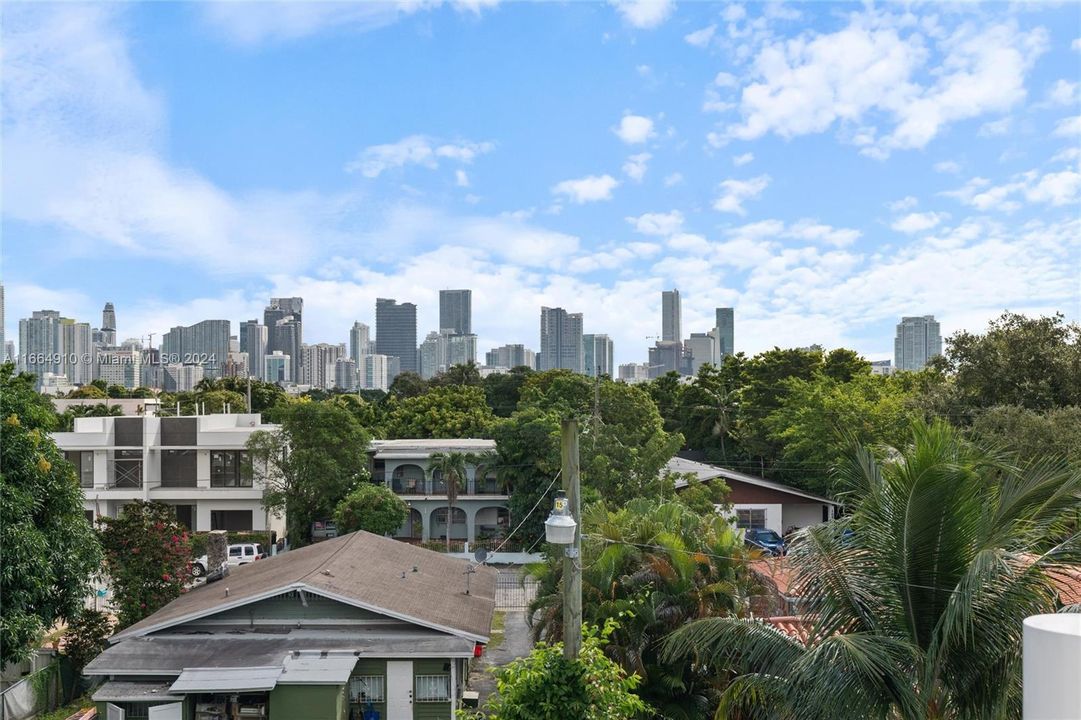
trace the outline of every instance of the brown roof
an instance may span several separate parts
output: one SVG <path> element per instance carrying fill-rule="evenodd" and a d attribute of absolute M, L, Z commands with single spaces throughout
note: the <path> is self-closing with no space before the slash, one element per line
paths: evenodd
<path fill-rule="evenodd" d="M 797 575 L 796 569 L 783 557 L 778 558 L 763 558 L 750 563 L 750 568 L 762 581 L 772 585 L 781 596 L 788 597 L 798 597 L 798 590 L 792 587 Z"/>
<path fill-rule="evenodd" d="M 470 594 L 465 594 L 467 561 L 366 532 L 360 531 L 232 569 L 225 579 L 191 590 L 155 613 L 112 637 L 114 642 L 141 635 L 299 588 L 423 626 L 485 641 L 489 636 L 494 606 L 496 571 L 486 566 L 477 567 L 470 578 Z"/>
<path fill-rule="evenodd" d="M 1058 565 L 1047 568 L 1045 572 L 1052 581 L 1058 592 L 1060 601 L 1064 605 L 1074 605 L 1081 604 L 1081 565 Z"/>
<path fill-rule="evenodd" d="M 809 641 L 812 628 L 811 621 L 801 616 L 776 616 L 764 619 L 766 622 L 781 631 L 805 644 Z"/>

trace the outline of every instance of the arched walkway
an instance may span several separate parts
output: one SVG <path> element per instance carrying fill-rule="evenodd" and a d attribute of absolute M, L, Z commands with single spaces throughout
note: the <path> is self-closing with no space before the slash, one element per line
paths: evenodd
<path fill-rule="evenodd" d="M 421 540 L 423 537 L 423 518 L 420 512 L 414 508 L 410 508 L 408 517 L 405 523 L 396 533 L 395 537 L 401 539 L 408 539 Z"/>
<path fill-rule="evenodd" d="M 475 514 L 474 525 L 474 536 L 477 541 L 505 537 L 509 530 L 510 513 L 506 507 L 496 506 L 491 506 L 478 509 Z"/>
<path fill-rule="evenodd" d="M 468 540 L 468 525 L 466 513 L 461 507 L 454 507 L 449 535 L 452 540 Z M 431 525 L 430 536 L 431 540 L 443 539 L 447 537 L 447 520 L 448 508 L 442 507 L 433 510 L 431 517 Z"/>
<path fill-rule="evenodd" d="M 408 494 L 425 494 L 425 474 L 423 469 L 419 465 L 411 464 L 405 464 L 394 469 L 392 476 L 392 489 L 395 493 Z"/>

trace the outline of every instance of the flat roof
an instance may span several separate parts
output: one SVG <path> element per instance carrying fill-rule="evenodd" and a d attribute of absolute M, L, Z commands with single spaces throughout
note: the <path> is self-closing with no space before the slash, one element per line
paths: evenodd
<path fill-rule="evenodd" d="M 283 670 L 278 682 L 284 684 L 322 684 L 341 685 L 347 682 L 356 664 L 358 658 L 351 653 L 339 653 L 333 654 L 325 653 L 297 652 L 286 656 L 283 666 Z"/>
<path fill-rule="evenodd" d="M 369 446 L 368 451 L 377 459 L 407 459 L 427 456 L 437 452 L 471 452 L 480 453 L 496 450 L 496 442 L 490 439 L 474 438 L 465 439 L 417 439 L 373 440 Z"/>
<path fill-rule="evenodd" d="M 127 702 L 168 701 L 183 701 L 183 696 L 174 696 L 169 694 L 170 683 L 148 682 L 107 681 L 94 692 L 91 699 L 95 702 Z"/>
<path fill-rule="evenodd" d="M 170 692 L 179 693 L 268 691 L 275 687 L 282 672 L 282 666 L 222 668 L 217 667 L 185 669 L 170 687 Z"/>

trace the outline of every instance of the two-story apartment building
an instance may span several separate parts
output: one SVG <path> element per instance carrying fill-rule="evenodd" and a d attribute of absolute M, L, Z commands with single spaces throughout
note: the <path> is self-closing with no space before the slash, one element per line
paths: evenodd
<path fill-rule="evenodd" d="M 158 501 L 175 506 L 178 519 L 192 530 L 282 530 L 282 521 L 265 513 L 262 504 L 264 486 L 259 477 L 253 476 L 244 446 L 256 430 L 275 430 L 277 426 L 263 423 L 259 414 L 219 414 L 213 415 L 174 417 L 132 416 L 75 418 L 74 432 L 53 433 L 54 440 L 77 470 L 84 497 L 84 508 L 91 522 L 102 516 L 117 517 L 122 506 L 134 500 Z"/>
<path fill-rule="evenodd" d="M 373 441 L 368 449 L 373 481 L 384 483 L 403 499 L 410 508 L 409 520 L 394 536 L 400 539 L 432 540 L 451 539 L 471 542 L 504 536 L 509 530 L 508 489 L 498 477 L 494 467 L 484 468 L 485 463 L 479 463 L 483 472 L 478 476 L 478 463 L 467 464 L 467 478 L 459 492 L 448 529 L 447 483 L 439 472 L 430 470 L 430 459 L 433 454 L 457 452 L 479 457 L 495 454 L 496 441 L 485 439 L 402 439 Z"/>

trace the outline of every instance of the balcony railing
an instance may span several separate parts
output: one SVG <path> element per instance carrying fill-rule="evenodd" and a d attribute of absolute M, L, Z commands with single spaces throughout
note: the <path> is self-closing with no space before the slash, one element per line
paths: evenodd
<path fill-rule="evenodd" d="M 397 494 L 445 497 L 447 493 L 447 484 L 445 479 L 439 477 L 433 478 L 399 477 L 393 475 L 389 477 L 391 490 Z M 459 486 L 459 495 L 508 495 L 511 490 L 502 482 L 496 478 L 476 479 L 473 483 L 462 481 Z M 385 484 L 388 478 L 386 473 L 372 473 L 371 482 L 379 484 Z"/>
<path fill-rule="evenodd" d="M 118 488 L 137 489 L 142 487 L 142 462 L 118 462 L 114 464 L 114 472 L 113 481 L 111 487 Z"/>

